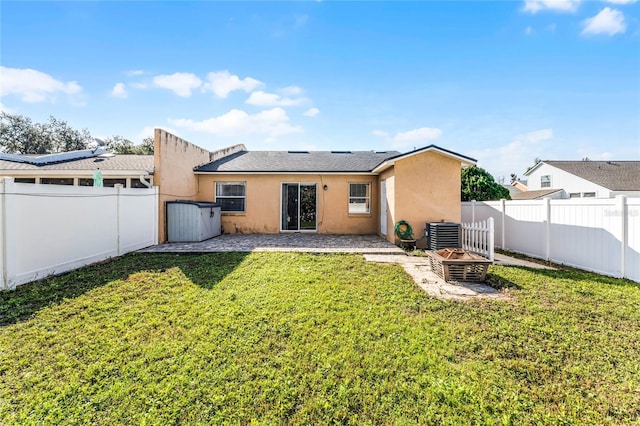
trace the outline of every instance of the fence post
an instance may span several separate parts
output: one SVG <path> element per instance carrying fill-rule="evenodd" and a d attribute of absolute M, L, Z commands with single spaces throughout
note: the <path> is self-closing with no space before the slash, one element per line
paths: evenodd
<path fill-rule="evenodd" d="M 494 221 L 493 217 L 489 217 L 487 220 L 488 225 L 489 229 L 489 235 L 487 243 L 488 244 L 489 254 L 489 258 L 492 262 L 494 259 L 494 253 Z"/>
<path fill-rule="evenodd" d="M 501 248 L 506 251 L 506 237 L 505 232 L 506 234 L 506 228 L 505 224 L 506 220 L 506 200 L 504 199 L 500 199 L 501 213 Z"/>
<path fill-rule="evenodd" d="M 159 237 L 158 233 L 159 225 L 159 187 L 155 186 L 154 187 L 154 221 L 153 226 L 153 244 L 157 246 Z"/>
<path fill-rule="evenodd" d="M 471 203 L 471 213 L 472 218 L 471 223 L 475 223 L 475 208 L 476 200 L 472 200 Z"/>
<path fill-rule="evenodd" d="M 620 211 L 621 219 L 621 264 L 620 262 L 621 270 L 621 278 L 626 278 L 626 254 L 628 243 L 627 233 L 628 231 L 627 199 L 626 195 L 620 195 L 615 198 L 617 198 L 618 209 L 615 209 Z"/>
<path fill-rule="evenodd" d="M 120 233 L 121 211 L 121 190 L 124 186 L 121 184 L 115 184 L 114 187 L 116 191 L 116 252 L 117 256 L 121 256 L 121 242 Z"/>
<path fill-rule="evenodd" d="M 551 234 L 551 224 L 550 226 L 551 218 L 551 205 L 550 203 L 551 199 L 547 197 L 548 198 L 544 198 L 545 218 L 545 260 L 550 262 Z"/>
<path fill-rule="evenodd" d="M 6 257 L 7 240 L 6 231 L 6 213 L 5 178 L 0 178 L 0 249 L 0 290 L 4 290 L 7 289 L 6 282 L 7 284 L 7 273 L 6 266 L 7 268 Z"/>

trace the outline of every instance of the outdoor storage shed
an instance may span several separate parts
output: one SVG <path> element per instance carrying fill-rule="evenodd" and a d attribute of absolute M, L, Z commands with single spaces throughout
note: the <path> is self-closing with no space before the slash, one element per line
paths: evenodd
<path fill-rule="evenodd" d="M 221 234 L 221 224 L 220 219 L 221 208 L 219 204 L 208 202 L 202 202 L 183 200 L 177 200 L 166 202 L 167 228 L 168 242 L 194 242 L 201 241 L 212 238 Z"/>

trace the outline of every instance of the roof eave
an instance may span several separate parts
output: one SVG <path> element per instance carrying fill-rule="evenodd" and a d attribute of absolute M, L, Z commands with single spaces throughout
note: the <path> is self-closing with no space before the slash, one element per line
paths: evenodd
<path fill-rule="evenodd" d="M 199 175 L 279 175 L 288 174 L 295 175 L 293 174 L 302 175 L 378 175 L 370 171 L 200 171 L 194 170 L 194 174 Z"/>
<path fill-rule="evenodd" d="M 430 151 L 435 151 L 445 156 L 456 159 L 461 161 L 461 167 L 469 167 L 477 164 L 477 160 L 439 147 L 435 145 L 431 145 L 406 153 L 395 156 L 385 160 L 372 170 L 373 173 L 378 174 L 394 165 L 396 160 L 399 160 Z"/>

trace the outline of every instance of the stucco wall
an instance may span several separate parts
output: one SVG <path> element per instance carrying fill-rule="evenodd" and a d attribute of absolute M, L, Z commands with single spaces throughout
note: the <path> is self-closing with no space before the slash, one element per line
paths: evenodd
<path fill-rule="evenodd" d="M 423 153 L 407 157 L 396 161 L 394 168 L 394 192 L 393 196 L 395 201 L 393 218 L 394 224 L 398 221 L 404 220 L 410 223 L 414 231 L 414 238 L 418 239 L 422 237 L 426 222 L 434 222 L 445 221 L 460 222 L 461 214 L 460 188 L 461 182 L 460 177 L 461 165 L 460 161 L 433 151 L 428 151 Z M 424 247 L 426 241 L 422 240 L 418 243 L 418 247 Z M 395 242 L 399 242 L 396 237 Z"/>
<path fill-rule="evenodd" d="M 180 199 L 187 200 L 195 200 L 198 193 L 198 181 L 193 171 L 194 167 L 210 161 L 210 152 L 161 129 L 155 129 L 154 142 L 154 161 L 155 165 L 154 184 L 159 187 L 159 228 L 158 232 L 159 242 L 166 242 L 165 201 Z"/>
<path fill-rule="evenodd" d="M 215 201 L 215 182 L 246 182 L 246 213 L 225 213 L 222 217 L 222 225 L 225 233 L 280 233 L 281 191 L 282 183 L 315 183 L 317 187 L 317 232 L 331 234 L 374 234 L 378 232 L 379 204 L 378 194 L 379 186 L 377 176 L 357 175 L 352 176 L 314 175 L 303 174 L 299 175 L 282 174 L 278 175 L 215 175 L 203 174 L 198 176 L 199 183 L 198 200 Z M 349 182 L 371 183 L 371 212 L 367 214 L 348 214 Z M 327 184 L 327 190 L 322 189 Z"/>
<path fill-rule="evenodd" d="M 392 167 L 382 172 L 379 176 L 379 181 L 386 181 L 386 202 L 387 214 L 386 218 L 387 225 L 386 227 L 387 231 L 385 236 L 388 241 L 395 242 L 394 226 L 396 222 L 395 217 L 395 189 L 394 168 Z M 380 234 L 380 224 L 381 216 L 378 210 L 377 233 Z M 380 184 L 378 184 L 378 191 L 380 187 Z M 377 205 L 381 205 L 380 200 Z"/>

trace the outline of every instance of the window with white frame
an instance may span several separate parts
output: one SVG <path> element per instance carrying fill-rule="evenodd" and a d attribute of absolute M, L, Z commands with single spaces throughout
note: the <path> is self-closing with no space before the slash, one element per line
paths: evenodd
<path fill-rule="evenodd" d="M 569 196 L 571 198 L 579 198 L 581 197 L 581 193 L 570 193 Z"/>
<path fill-rule="evenodd" d="M 349 214 L 366 214 L 370 213 L 370 183 L 349 183 L 349 208 L 348 210 Z"/>
<path fill-rule="evenodd" d="M 584 194 L 583 192 L 583 197 L 588 198 L 592 198 L 596 196 L 596 193 L 594 192 L 585 192 Z"/>
<path fill-rule="evenodd" d="M 216 182 L 215 189 L 215 202 L 221 204 L 221 212 L 240 213 L 245 213 L 246 204 L 246 182 Z"/>
<path fill-rule="evenodd" d="M 551 175 L 544 175 L 540 177 L 541 181 L 541 188 L 550 188 L 551 186 Z"/>

